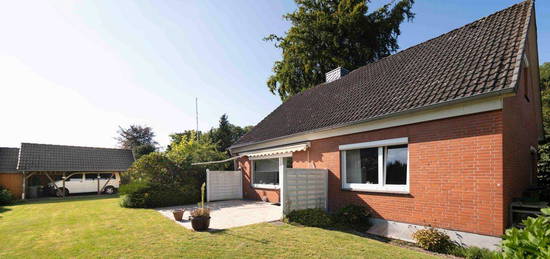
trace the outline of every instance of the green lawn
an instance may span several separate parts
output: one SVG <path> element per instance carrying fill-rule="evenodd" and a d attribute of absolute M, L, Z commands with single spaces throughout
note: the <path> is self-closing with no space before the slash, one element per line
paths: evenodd
<path fill-rule="evenodd" d="M 430 258 L 427 254 L 391 245 L 343 232 L 287 225 L 276 226 L 268 223 L 254 225 L 213 233 L 198 233 L 188 230 L 165 218 L 155 211 L 147 209 L 127 209 L 119 207 L 117 197 L 107 198 L 88 197 L 69 199 L 65 201 L 47 200 L 0 208 L 0 258 L 58 257 L 86 257 L 90 258 L 107 257 L 161 257 L 165 258 L 180 257 L 198 258 L 209 257 L 304 257 L 347 258 L 356 257 L 379 258 Z"/>

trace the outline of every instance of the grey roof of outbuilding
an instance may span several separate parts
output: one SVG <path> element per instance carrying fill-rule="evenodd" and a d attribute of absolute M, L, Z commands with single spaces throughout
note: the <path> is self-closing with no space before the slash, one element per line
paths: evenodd
<path fill-rule="evenodd" d="M 12 148 L 0 147 L 0 173 L 17 173 L 17 167 L 19 151 L 19 148 Z"/>
<path fill-rule="evenodd" d="M 533 2 L 528 0 L 471 23 L 435 38 L 354 70 L 340 79 L 329 83 L 324 83 L 291 97 L 265 118 L 247 134 L 240 138 L 231 148 L 277 139 L 308 132 L 351 125 L 357 123 L 374 120 L 403 113 L 475 98 L 514 91 L 515 89 L 530 18 L 533 11 Z"/>
<path fill-rule="evenodd" d="M 103 148 L 72 146 L 26 143 L 22 143 L 17 169 L 20 171 L 64 171 L 68 172 L 73 171 L 87 172 L 110 171 L 126 171 L 134 161 L 132 150 L 124 149 Z"/>

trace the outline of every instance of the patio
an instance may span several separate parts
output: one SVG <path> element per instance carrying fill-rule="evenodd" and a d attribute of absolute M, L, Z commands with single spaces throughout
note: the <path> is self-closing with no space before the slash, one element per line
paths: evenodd
<path fill-rule="evenodd" d="M 222 201 L 210 202 L 204 205 L 211 209 L 211 213 L 210 230 L 219 230 L 266 222 L 276 221 L 281 219 L 282 213 L 281 207 L 279 206 L 264 202 L 259 201 L 237 200 L 230 200 L 226 201 Z M 174 221 L 172 210 L 180 208 L 184 208 L 185 210 L 183 221 L 177 223 L 189 229 L 192 229 L 191 223 L 188 219 L 191 211 L 197 207 L 197 205 L 186 205 L 184 206 L 178 206 L 159 208 L 155 209 L 164 216 Z"/>

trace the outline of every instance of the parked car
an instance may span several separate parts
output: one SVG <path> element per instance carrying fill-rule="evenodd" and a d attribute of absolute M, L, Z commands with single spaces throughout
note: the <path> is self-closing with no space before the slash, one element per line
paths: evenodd
<path fill-rule="evenodd" d="M 58 196 L 63 196 L 63 190 L 65 193 L 65 195 L 79 193 L 90 193 L 98 191 L 98 187 L 103 188 L 103 193 L 109 194 L 113 194 L 118 190 L 120 183 L 120 175 L 117 173 L 77 173 L 69 176 L 65 181 L 65 186 L 63 189 L 63 181 L 61 180 L 55 181 L 56 188 L 52 183 L 48 184 L 50 189 L 55 190 L 54 194 Z"/>

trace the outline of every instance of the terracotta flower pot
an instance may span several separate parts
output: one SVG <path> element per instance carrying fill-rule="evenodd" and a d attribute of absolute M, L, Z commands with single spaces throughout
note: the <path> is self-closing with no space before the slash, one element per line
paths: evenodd
<path fill-rule="evenodd" d="M 209 228 L 210 220 L 210 216 L 201 216 L 197 217 L 193 217 L 191 218 L 192 228 L 196 231 L 204 231 L 208 229 Z"/>
<path fill-rule="evenodd" d="M 182 209 L 177 209 L 179 210 L 173 210 L 173 215 L 175 220 L 178 221 L 182 221 L 183 219 L 184 211 L 186 210 Z"/>

